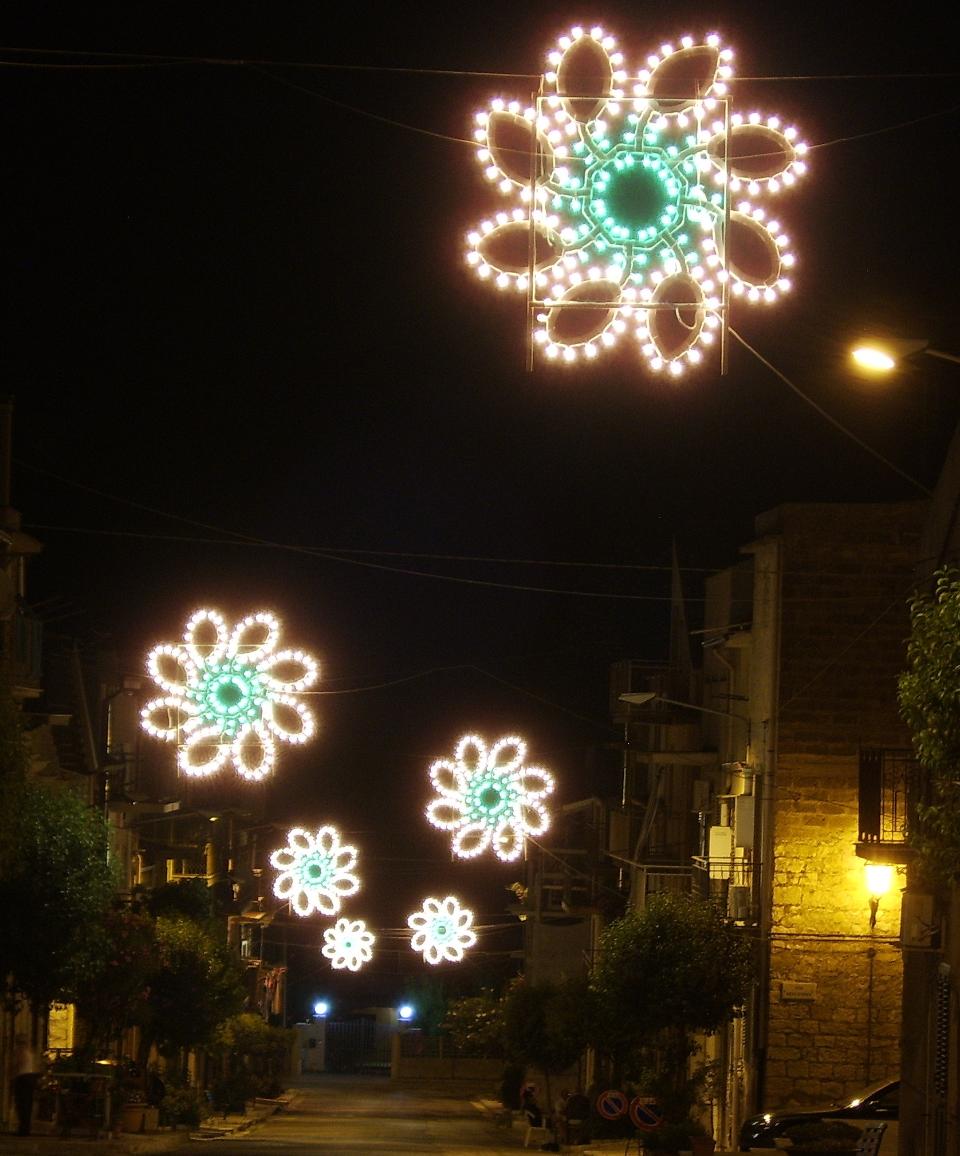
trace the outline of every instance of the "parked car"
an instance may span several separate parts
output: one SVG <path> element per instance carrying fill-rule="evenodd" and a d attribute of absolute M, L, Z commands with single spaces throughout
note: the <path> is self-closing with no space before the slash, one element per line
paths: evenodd
<path fill-rule="evenodd" d="M 802 1108 L 797 1107 L 761 1112 L 745 1120 L 740 1130 L 739 1147 L 741 1152 L 757 1149 L 775 1149 L 775 1139 L 783 1136 L 789 1126 L 821 1119 L 844 1119 L 863 1125 L 880 1122 L 898 1122 L 899 1110 L 899 1079 L 875 1085 L 845 1102 L 821 1107 Z"/>

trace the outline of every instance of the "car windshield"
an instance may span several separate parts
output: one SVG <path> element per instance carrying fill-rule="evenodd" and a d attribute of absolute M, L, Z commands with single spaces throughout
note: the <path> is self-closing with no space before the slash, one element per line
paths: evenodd
<path fill-rule="evenodd" d="M 898 1098 L 898 1083 L 886 1081 L 874 1086 L 845 1102 L 842 1106 L 850 1109 L 858 1107 L 866 1101 L 876 1100 L 886 1103 L 896 1103 Z"/>

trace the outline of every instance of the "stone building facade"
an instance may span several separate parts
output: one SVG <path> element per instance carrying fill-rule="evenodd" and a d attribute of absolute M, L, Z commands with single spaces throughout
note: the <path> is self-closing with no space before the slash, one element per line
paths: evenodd
<path fill-rule="evenodd" d="M 745 562 L 708 582 L 704 693 L 737 704 L 750 721 L 747 741 L 726 749 L 725 758 L 745 761 L 747 789 L 755 796 L 756 830 L 749 862 L 762 976 L 741 1056 L 747 1101 L 753 1108 L 831 1102 L 898 1073 L 903 971 L 899 941 L 901 873 L 877 908 L 873 925 L 863 860 L 857 856 L 859 763 L 864 749 L 907 749 L 911 741 L 897 710 L 897 679 L 905 664 L 909 600 L 926 502 L 871 505 L 787 504 L 756 518 L 757 539 L 744 549 Z"/>

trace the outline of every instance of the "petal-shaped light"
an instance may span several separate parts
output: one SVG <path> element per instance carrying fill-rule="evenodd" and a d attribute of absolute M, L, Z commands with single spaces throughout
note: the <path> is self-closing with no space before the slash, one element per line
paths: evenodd
<path fill-rule="evenodd" d="M 725 169 L 729 176 L 744 181 L 766 181 L 782 175 L 796 165 L 798 156 L 796 147 L 778 127 L 765 123 L 746 122 L 730 126 L 729 132 L 718 131 L 706 142 L 706 151 L 712 162 L 720 169 Z"/>
<path fill-rule="evenodd" d="M 720 57 L 720 48 L 715 44 L 696 44 L 668 53 L 653 69 L 645 86 L 651 108 L 665 115 L 681 113 L 709 96 L 715 83 Z"/>
<path fill-rule="evenodd" d="M 426 808 L 426 817 L 431 824 L 439 829 L 446 830 L 453 830 L 461 826 L 464 820 L 464 812 L 462 803 L 454 799 L 445 797 L 440 797 L 432 800 Z"/>
<path fill-rule="evenodd" d="M 192 615 L 185 628 L 184 639 L 187 651 L 192 661 L 199 667 L 220 661 L 225 656 L 229 636 L 226 623 L 222 615 L 213 610 L 199 610 Z"/>
<path fill-rule="evenodd" d="M 538 800 L 530 800 L 522 803 L 520 808 L 523 825 L 528 833 L 535 836 L 541 835 L 549 829 L 550 823 L 550 817 L 546 808 Z"/>
<path fill-rule="evenodd" d="M 554 150 L 545 135 L 537 130 L 531 121 L 522 115 L 506 110 L 494 110 L 489 115 L 486 126 L 486 141 L 490 159 L 502 175 L 518 186 L 529 186 L 532 179 L 543 180 L 549 176 L 555 165 Z"/>
<path fill-rule="evenodd" d="M 275 648 L 280 632 L 280 624 L 275 615 L 265 610 L 249 615 L 236 624 L 229 638 L 227 652 L 229 657 L 236 657 L 244 663 L 256 665 L 272 653 Z"/>
<path fill-rule="evenodd" d="M 694 278 L 686 274 L 678 273 L 663 279 L 657 286 L 652 296 L 652 304 L 647 321 L 649 334 L 659 356 L 665 361 L 674 361 L 697 343 L 704 323 L 703 294 L 700 286 Z"/>
<path fill-rule="evenodd" d="M 141 712 L 141 724 L 148 733 L 158 738 L 168 740 L 176 740 L 186 720 L 195 716 L 195 709 L 192 704 L 177 695 L 167 695 L 147 702 Z"/>
<path fill-rule="evenodd" d="M 455 754 L 456 761 L 468 772 L 472 771 L 485 765 L 487 754 L 486 743 L 477 735 L 465 735 L 458 743 Z"/>
<path fill-rule="evenodd" d="M 528 797 L 537 799 L 542 798 L 554 790 L 555 782 L 552 774 L 543 768 L 528 766 L 522 770 L 519 781 L 522 790 Z"/>
<path fill-rule="evenodd" d="M 314 717 L 306 705 L 286 695 L 278 695 L 264 707 L 263 720 L 267 727 L 282 740 L 295 743 L 302 743 L 311 737 L 315 729 Z"/>
<path fill-rule="evenodd" d="M 547 338 L 558 346 L 572 347 L 586 344 L 603 334 L 616 318 L 621 299 L 620 285 L 612 280 L 598 279 L 586 281 L 573 285 L 564 292 L 557 305 L 549 308 L 546 326 Z"/>
<path fill-rule="evenodd" d="M 736 211 L 730 214 L 730 222 L 723 238 L 722 251 L 728 273 L 750 287 L 773 287 L 781 277 L 782 267 L 780 250 L 776 239 L 764 224 L 747 213 Z"/>
<path fill-rule="evenodd" d="M 314 684 L 318 676 L 318 665 L 312 657 L 299 650 L 285 649 L 269 656 L 257 664 L 258 671 L 262 674 L 267 685 L 280 692 L 295 693 Z"/>
<path fill-rule="evenodd" d="M 461 767 L 445 759 L 439 759 L 434 762 L 429 769 L 430 781 L 440 794 L 449 797 L 459 797 L 466 790 L 467 782 L 466 776 Z"/>
<path fill-rule="evenodd" d="M 513 817 L 506 819 L 496 827 L 492 837 L 492 847 L 498 858 L 504 861 L 513 861 L 520 857 L 523 847 L 523 835 Z"/>
<path fill-rule="evenodd" d="M 276 746 L 273 738 L 262 725 L 256 724 L 242 729 L 232 745 L 233 761 L 240 776 L 247 781 L 260 781 L 272 771 L 276 758 Z"/>
<path fill-rule="evenodd" d="M 203 777 L 213 774 L 222 767 L 229 757 L 231 749 L 230 745 L 221 741 L 221 729 L 216 726 L 205 726 L 197 729 L 190 734 L 179 753 L 178 762 L 181 769 L 190 776 Z"/>
<path fill-rule="evenodd" d="M 160 644 L 149 653 L 147 660 L 147 669 L 154 681 L 168 694 L 181 694 L 195 676 L 196 667 L 184 648 L 178 645 Z"/>
<path fill-rule="evenodd" d="M 334 969 L 346 968 L 352 971 L 358 971 L 363 964 L 371 959 L 375 936 L 367 929 L 364 921 L 340 918 L 334 927 L 324 930 L 325 945 L 322 949 L 322 954 L 329 959 Z"/>
<path fill-rule="evenodd" d="M 554 263 L 564 253 L 564 248 L 557 234 L 536 221 L 531 226 L 530 219 L 506 221 L 484 234 L 479 234 L 475 249 L 483 263 L 493 270 L 516 276 L 529 274 L 532 245 L 534 270 L 538 271 Z"/>
<path fill-rule="evenodd" d="M 488 759 L 488 767 L 500 771 L 507 771 L 515 769 L 521 765 L 526 755 L 527 746 L 523 740 L 516 736 L 508 736 L 497 740 L 490 752 Z"/>
<path fill-rule="evenodd" d="M 576 121 L 583 124 L 593 120 L 601 113 L 612 94 L 614 70 L 609 56 L 602 44 L 591 36 L 585 34 L 576 38 L 564 52 L 557 69 L 556 88 L 565 112 Z"/>
<path fill-rule="evenodd" d="M 475 822 L 461 826 L 452 839 L 452 849 L 455 855 L 464 858 L 472 858 L 481 853 L 490 845 L 491 835 L 491 828 L 482 822 Z"/>

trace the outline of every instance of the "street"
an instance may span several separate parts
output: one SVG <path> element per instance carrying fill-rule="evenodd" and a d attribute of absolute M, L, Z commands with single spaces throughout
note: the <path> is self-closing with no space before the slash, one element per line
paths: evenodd
<path fill-rule="evenodd" d="M 489 1111 L 478 1099 L 434 1086 L 422 1089 L 394 1087 L 388 1078 L 332 1075 L 301 1076 L 291 1090 L 297 1092 L 291 1105 L 246 1133 L 210 1142 L 220 1156 L 267 1154 L 281 1152 L 346 1154 L 356 1152 L 381 1156 L 426 1152 L 435 1156 L 500 1156 L 523 1148 L 524 1129 L 516 1121 L 510 1130 L 498 1126 Z M 181 1147 L 196 1151 L 199 1141 Z"/>

